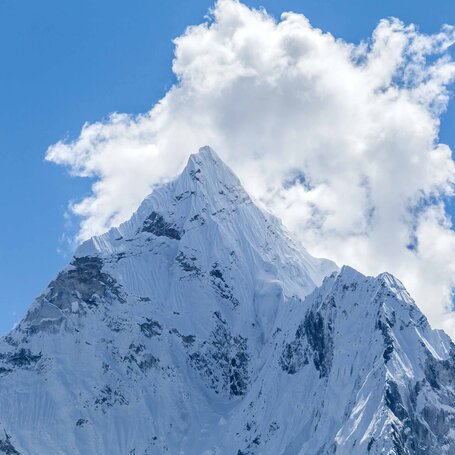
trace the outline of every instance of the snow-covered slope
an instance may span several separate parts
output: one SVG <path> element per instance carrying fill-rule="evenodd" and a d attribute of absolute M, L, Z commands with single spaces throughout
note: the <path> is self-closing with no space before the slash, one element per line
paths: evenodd
<path fill-rule="evenodd" d="M 236 454 L 428 454 L 455 453 L 454 345 L 444 333 L 432 330 L 401 284 L 389 274 L 368 278 L 346 266 L 339 270 L 332 262 L 311 257 L 301 246 L 293 242 L 279 221 L 253 204 L 236 177 L 207 146 L 191 157 L 183 173 L 174 181 L 155 189 L 128 222 L 81 245 L 69 267 L 65 268 L 34 303 L 18 327 L 0 340 L 0 454 L 131 454 Z"/>

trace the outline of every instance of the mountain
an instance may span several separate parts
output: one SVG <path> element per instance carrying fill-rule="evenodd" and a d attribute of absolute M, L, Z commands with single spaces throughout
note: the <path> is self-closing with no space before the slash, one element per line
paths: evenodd
<path fill-rule="evenodd" d="M 254 204 L 233 172 L 207 146 L 191 157 L 180 177 L 155 189 L 128 222 L 80 245 L 72 261 L 36 300 L 18 326 L 0 340 L 0 453 L 15 455 L 93 454 L 110 455 L 181 454 L 200 455 L 455 454 L 455 348 L 447 334 L 432 329 L 400 282 L 388 273 L 369 278 L 349 267 L 338 268 L 333 262 L 312 257 L 302 246 L 293 241 L 277 219 Z"/>

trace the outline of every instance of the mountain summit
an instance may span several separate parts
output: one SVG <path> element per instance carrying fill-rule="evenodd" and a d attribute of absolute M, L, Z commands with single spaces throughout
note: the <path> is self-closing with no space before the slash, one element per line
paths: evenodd
<path fill-rule="evenodd" d="M 443 331 L 433 331 L 400 282 L 388 273 L 369 278 L 349 267 L 338 268 L 333 262 L 312 257 L 302 246 L 294 242 L 278 220 L 255 205 L 235 175 L 208 146 L 191 156 L 180 177 L 155 189 L 127 222 L 81 244 L 72 261 L 34 302 L 20 324 L 0 341 L 0 453 L 15 455 L 58 454 L 111 455 L 178 454 L 201 455 L 450 454 L 455 452 L 455 347 Z"/>

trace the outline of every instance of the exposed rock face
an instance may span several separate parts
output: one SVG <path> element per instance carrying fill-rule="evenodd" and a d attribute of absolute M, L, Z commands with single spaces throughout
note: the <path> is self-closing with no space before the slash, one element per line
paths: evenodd
<path fill-rule="evenodd" d="M 142 228 L 142 232 L 148 232 L 153 234 L 158 237 L 163 236 L 173 239 L 180 240 L 181 238 L 181 233 L 170 223 L 165 222 L 163 216 L 153 211 L 146 219 L 143 224 Z"/>
<path fill-rule="evenodd" d="M 70 265 L 60 273 L 33 305 L 18 327 L 0 340 L 0 454 L 119 454 L 234 454 L 304 454 L 455 454 L 455 347 L 443 332 L 432 330 L 401 284 L 388 273 L 369 278 L 346 266 L 339 270 L 331 261 L 315 259 L 291 240 L 279 221 L 253 204 L 236 177 L 208 147 L 191 157 L 181 176 L 152 193 L 128 222 L 81 245 Z"/>

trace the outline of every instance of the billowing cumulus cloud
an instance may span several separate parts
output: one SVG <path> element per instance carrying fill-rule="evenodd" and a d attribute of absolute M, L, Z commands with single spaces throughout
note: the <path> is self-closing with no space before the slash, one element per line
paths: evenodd
<path fill-rule="evenodd" d="M 76 141 L 58 143 L 49 148 L 46 159 L 68 167 L 73 175 L 95 177 L 92 195 L 70 207 L 82 219 L 79 240 L 101 232 L 127 218 L 155 185 L 177 175 L 189 154 L 208 143 L 236 171 L 251 194 L 275 212 L 313 254 L 334 259 L 340 264 L 347 263 L 368 274 L 390 271 L 403 281 L 433 324 L 455 335 L 455 315 L 452 311 L 452 288 L 455 283 L 455 235 L 443 204 L 445 198 L 452 195 L 455 179 L 455 165 L 448 146 L 438 143 L 439 118 L 449 102 L 448 87 L 455 75 L 455 67 L 448 52 L 455 39 L 454 28 L 445 25 L 439 34 L 426 35 L 396 19 L 381 20 L 367 43 L 353 45 L 311 26 L 302 14 L 284 13 L 278 22 L 264 12 L 251 9 L 234 0 L 219 0 L 208 22 L 188 28 L 175 42 L 174 70 L 178 81 L 159 103 L 142 115 L 113 114 L 107 122 L 85 125 Z"/>

